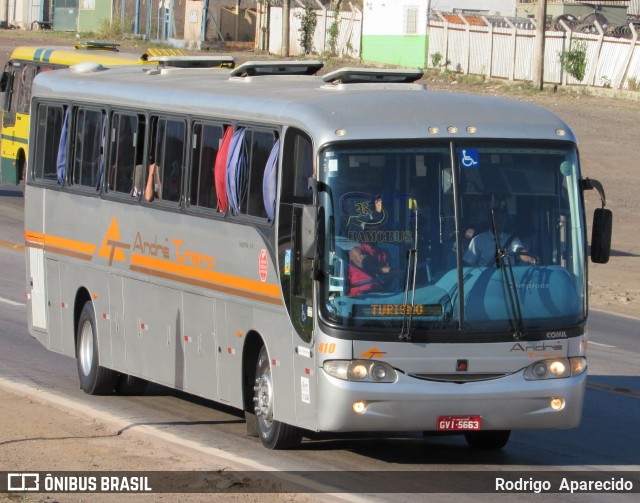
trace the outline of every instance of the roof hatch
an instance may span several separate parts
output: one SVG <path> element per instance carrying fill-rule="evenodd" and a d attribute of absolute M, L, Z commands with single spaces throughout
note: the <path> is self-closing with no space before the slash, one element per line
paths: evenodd
<path fill-rule="evenodd" d="M 165 56 L 153 56 L 148 58 L 148 62 L 157 62 L 160 68 L 219 68 L 235 68 L 235 59 L 231 56 L 220 55 L 202 56 Z"/>
<path fill-rule="evenodd" d="M 385 69 L 346 67 L 326 74 L 322 77 L 325 82 L 332 83 L 352 84 L 365 83 L 412 83 L 422 78 L 423 74 L 422 70 L 416 69 Z"/>
<path fill-rule="evenodd" d="M 321 61 L 313 60 L 302 61 L 288 60 L 286 61 L 251 61 L 244 63 L 236 68 L 231 73 L 231 77 L 245 77 L 265 75 L 315 75 L 325 64 Z"/>

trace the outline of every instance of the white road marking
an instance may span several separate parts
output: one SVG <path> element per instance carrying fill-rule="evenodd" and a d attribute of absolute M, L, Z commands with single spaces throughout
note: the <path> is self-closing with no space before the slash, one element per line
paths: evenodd
<path fill-rule="evenodd" d="M 593 345 L 603 347 L 614 348 L 618 347 L 617 346 L 600 343 L 589 341 L 589 345 Z"/>
<path fill-rule="evenodd" d="M 23 303 L 16 302 L 11 300 L 0 297 L 0 302 L 8 304 L 14 306 L 25 306 L 25 304 Z"/>

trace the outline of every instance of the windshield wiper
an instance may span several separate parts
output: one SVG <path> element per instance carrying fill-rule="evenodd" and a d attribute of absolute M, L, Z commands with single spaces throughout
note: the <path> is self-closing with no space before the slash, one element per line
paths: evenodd
<path fill-rule="evenodd" d="M 496 249 L 496 266 L 500 269 L 505 299 L 509 302 L 507 306 L 510 316 L 510 322 L 513 333 L 514 340 L 521 340 L 525 337 L 523 317 L 522 316 L 521 307 L 509 252 L 507 248 L 500 246 L 495 220 L 494 210 L 491 208 L 491 219 Z"/>
<path fill-rule="evenodd" d="M 407 262 L 405 276 L 405 285 L 403 303 L 405 307 L 401 330 L 399 337 L 400 341 L 409 341 L 411 338 L 411 326 L 413 317 L 415 302 L 416 274 L 417 270 L 418 252 L 417 248 L 418 238 L 418 214 L 416 201 L 412 201 L 412 205 L 414 210 L 414 234 L 413 245 L 411 249 L 407 251 Z M 407 310 L 409 298 L 409 287 L 411 283 L 411 308 Z"/>

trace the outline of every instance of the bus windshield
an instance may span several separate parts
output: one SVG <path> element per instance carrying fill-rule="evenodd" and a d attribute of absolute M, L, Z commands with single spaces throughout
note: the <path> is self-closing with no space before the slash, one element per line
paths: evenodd
<path fill-rule="evenodd" d="M 583 322 L 586 313 L 585 256 L 582 202 L 580 198 L 578 157 L 573 145 L 563 144 L 491 142 L 370 145 L 365 143 L 327 146 L 320 154 L 320 204 L 323 208 L 325 239 L 320 241 L 321 281 L 321 311 L 323 321 L 334 327 L 418 336 L 437 333 L 465 333 L 523 337 L 529 332 L 567 328 Z"/>

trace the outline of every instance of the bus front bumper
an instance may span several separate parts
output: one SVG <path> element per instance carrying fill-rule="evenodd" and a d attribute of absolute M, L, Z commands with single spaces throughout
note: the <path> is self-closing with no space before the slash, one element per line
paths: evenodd
<path fill-rule="evenodd" d="M 481 417 L 481 430 L 552 429 L 575 428 L 580 424 L 587 373 L 570 378 L 530 381 L 525 380 L 522 371 L 501 378 L 460 384 L 456 383 L 428 381 L 400 374 L 396 383 L 363 383 L 343 381 L 330 376 L 320 369 L 318 387 L 319 403 L 323 404 L 318 411 L 318 430 L 332 432 L 379 431 L 437 431 L 440 417 Z M 564 399 L 564 406 L 559 410 L 554 410 L 550 404 L 553 398 Z M 365 408 L 360 413 L 353 410 Z"/>

